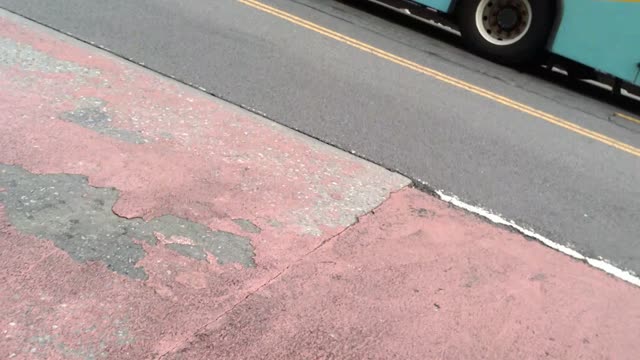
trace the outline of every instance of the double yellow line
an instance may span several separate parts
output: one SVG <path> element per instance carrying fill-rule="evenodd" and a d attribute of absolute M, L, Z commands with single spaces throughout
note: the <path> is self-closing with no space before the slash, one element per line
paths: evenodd
<path fill-rule="evenodd" d="M 631 116 L 616 112 L 614 115 L 624 119 L 626 120 L 640 125 L 640 119 L 639 119 L 632 117 Z"/>
<path fill-rule="evenodd" d="M 254 0 L 237 0 L 241 3 L 315 32 L 371 54 L 441 81 L 489 99 L 538 118 L 571 131 L 587 137 L 628 153 L 640 157 L 640 149 L 607 136 L 580 126 L 560 118 L 482 88 L 447 75 L 385 51 L 298 17 L 286 12 Z"/>

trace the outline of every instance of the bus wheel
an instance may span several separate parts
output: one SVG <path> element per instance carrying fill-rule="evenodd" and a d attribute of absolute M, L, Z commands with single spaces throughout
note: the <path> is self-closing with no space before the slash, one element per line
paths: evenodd
<path fill-rule="evenodd" d="M 551 0 L 461 0 L 457 9 L 458 21 L 464 43 L 472 50 L 481 55 L 501 63 L 513 65 L 528 64 L 538 61 L 542 55 L 553 24 L 553 5 Z"/>

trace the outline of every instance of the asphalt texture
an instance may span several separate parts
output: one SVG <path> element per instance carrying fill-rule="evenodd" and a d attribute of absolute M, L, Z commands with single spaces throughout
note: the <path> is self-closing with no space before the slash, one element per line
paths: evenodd
<path fill-rule="evenodd" d="M 572 247 L 590 257 L 601 257 L 624 269 L 640 273 L 640 158 L 616 149 L 418 73 L 235 1 L 181 0 L 58 0 L 0 0 L 1 7 L 109 49 L 113 52 L 233 102 L 266 114 L 269 118 L 361 156 L 467 201 L 498 213 L 553 240 Z M 410 60 L 490 90 L 639 148 L 640 125 L 613 118 L 613 113 L 630 111 L 599 100 L 599 91 L 584 94 L 541 77 L 526 74 L 479 59 L 462 50 L 456 37 L 444 31 L 401 18 L 374 6 L 363 6 L 328 0 L 265 0 L 265 3 Z"/>

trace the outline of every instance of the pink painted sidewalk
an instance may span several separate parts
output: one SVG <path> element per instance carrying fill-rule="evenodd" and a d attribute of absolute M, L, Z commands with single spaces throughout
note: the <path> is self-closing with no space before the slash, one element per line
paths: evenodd
<path fill-rule="evenodd" d="M 409 180 L 258 117 L 239 108 L 9 14 L 0 11 L 0 303 L 0 358 L 29 359 L 606 359 L 637 359 L 640 355 L 640 290 L 511 232 L 493 226 L 409 187 Z"/>

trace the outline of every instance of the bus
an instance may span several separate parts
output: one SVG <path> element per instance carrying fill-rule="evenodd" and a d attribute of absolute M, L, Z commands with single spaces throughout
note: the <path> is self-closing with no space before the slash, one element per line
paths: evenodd
<path fill-rule="evenodd" d="M 637 94 L 640 87 L 640 0 L 368 0 L 412 16 L 428 20 L 441 19 L 459 31 L 466 48 L 486 58 L 506 65 L 547 64 L 552 61 L 573 78 L 597 80 L 609 84 L 614 92 L 619 93 L 623 87 L 629 91 Z"/>

